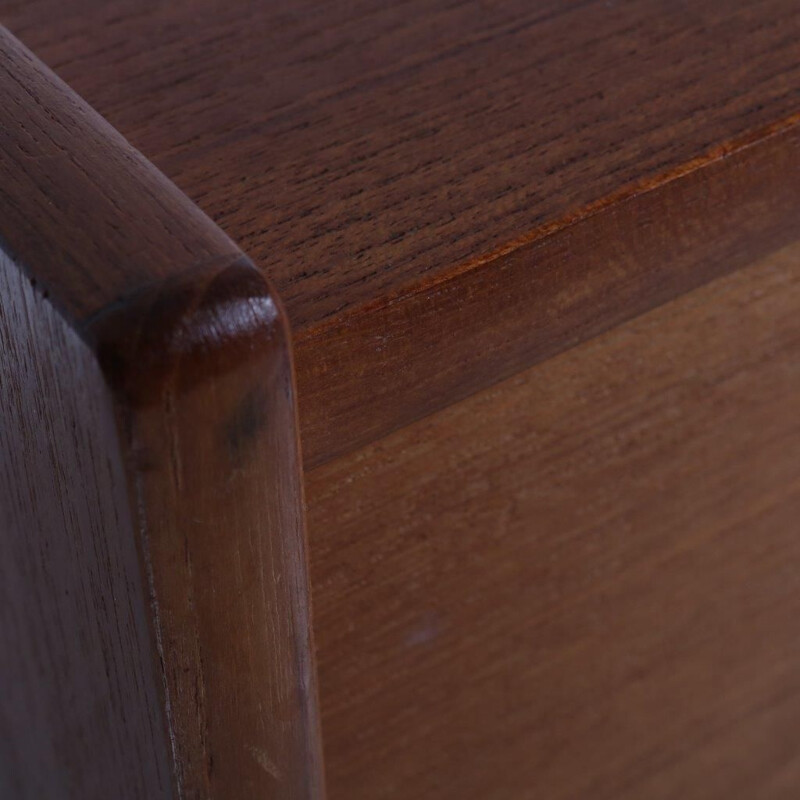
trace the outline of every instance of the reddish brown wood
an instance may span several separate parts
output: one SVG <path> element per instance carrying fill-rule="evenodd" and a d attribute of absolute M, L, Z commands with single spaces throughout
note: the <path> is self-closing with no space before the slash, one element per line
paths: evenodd
<path fill-rule="evenodd" d="M 15 409 L 23 432 L 42 423 L 51 430 L 49 458 L 29 458 L 16 430 L 4 435 L 4 461 L 25 469 L 3 468 L 2 498 L 11 498 L 12 570 L 51 546 L 71 557 L 65 564 L 41 557 L 30 586 L 16 595 L 1 634 L 26 646 L 8 668 L 26 694 L 48 704 L 2 777 L 35 797 L 39 781 L 57 796 L 177 796 L 191 798 L 316 798 L 323 795 L 305 561 L 302 491 L 290 346 L 281 309 L 265 279 L 223 233 L 102 119 L 7 33 L 0 30 L 0 101 L 6 115 L 0 140 L 0 229 L 9 290 L 2 295 L 5 340 L 12 347 L 1 390 L 4 406 Z M 102 686 L 110 696 L 97 714 L 102 724 L 80 726 L 81 737 L 59 715 L 70 689 L 58 674 L 75 681 L 73 635 L 91 665 L 100 658 L 96 648 L 109 640 Z M 92 597 L 80 606 L 87 618 L 76 621 L 73 607 L 56 593 L 62 583 Z M 121 562 L 101 593 L 92 588 L 106 558 L 102 546 Z M 30 407 L 30 369 L 39 372 L 44 408 Z M 150 619 L 153 657 L 150 661 L 135 620 Z M 19 723 L 19 699 L 5 701 L 0 717 Z M 133 577 L 127 560 L 135 543 L 141 554 L 141 573 Z M 64 606 L 71 610 L 56 638 L 50 617 Z M 161 699 L 146 693 L 151 669 L 157 672 Z M 115 759 L 99 768 L 92 762 L 108 749 Z M 60 785 L 64 765 L 81 778 Z M 48 756 L 34 775 L 37 743 Z M 171 762 L 174 787 L 164 786 L 166 762 Z M 86 689 L 72 701 L 85 715 Z M 95 514 L 83 507 L 96 497 L 102 504 Z M 53 676 L 36 668 L 41 664 L 56 664 Z M 60 470 L 75 463 L 77 474 L 63 477 Z M 27 275 L 36 293 L 22 287 L 20 275 Z M 52 527 L 42 532 L 36 521 L 44 516 Z M 83 630 L 96 632 L 83 643 Z M 47 569 L 57 574 L 50 587 Z"/>
<path fill-rule="evenodd" d="M 800 10 L 795 0 L 636 1 L 632 3 L 555 0 L 493 3 L 441 0 L 262 3 L 133 2 L 124 0 L 1 0 L 0 17 L 220 224 L 275 279 L 295 334 L 305 459 L 316 465 L 524 368 L 578 340 L 662 302 L 787 241 L 796 219 L 798 175 L 796 137 L 769 145 L 781 162 L 768 167 L 775 194 L 757 177 L 764 157 L 742 154 L 730 165 L 718 156 L 789 124 L 800 109 Z M 639 249 L 648 247 L 641 225 L 654 225 L 653 251 L 666 254 L 656 285 L 636 269 Z M 544 321 L 570 292 L 577 304 L 566 328 Z M 655 191 L 648 215 L 620 199 Z M 604 217 L 573 231 L 573 223 L 603 210 Z M 674 179 L 691 181 L 685 188 L 658 188 Z M 690 177 L 710 164 L 714 177 Z"/>
<path fill-rule="evenodd" d="M 355 799 L 590 798 L 621 800 L 790 798 L 800 785 L 797 739 L 800 714 L 800 582 L 798 578 L 800 497 L 800 244 L 659 308 L 307 475 L 312 577 L 330 797 Z"/>
<path fill-rule="evenodd" d="M 0 82 L 11 125 L 0 130 L 0 229 L 5 247 L 92 347 L 117 399 L 119 436 L 158 609 L 178 767 L 185 793 L 245 796 L 254 788 L 313 794 L 319 759 L 315 738 L 299 516 L 300 483 L 293 407 L 299 405 L 309 483 L 327 740 L 335 797 L 555 797 L 794 796 L 798 779 L 794 757 L 796 591 L 781 569 L 795 555 L 795 306 L 794 255 L 763 259 L 798 238 L 800 11 L 793 0 L 457 2 L 431 0 L 284 3 L 111 0 L 0 0 L 0 17 L 238 242 L 237 246 L 100 119 L 15 46 L 5 46 L 14 79 Z M 277 283 L 296 342 L 298 389 L 295 401 L 286 328 L 272 292 L 238 248 L 243 246 Z M 281 528 L 263 572 L 265 540 L 248 536 L 266 525 Z M 761 266 L 699 291 L 703 284 L 761 261 Z M 262 700 L 282 725 L 263 730 Z M 680 304 L 629 320 L 684 294 Z"/>
<path fill-rule="evenodd" d="M 549 233 L 546 229 L 440 281 L 422 281 L 407 294 L 341 315 L 336 322 L 298 337 L 298 378 L 307 465 L 312 466 L 379 437 L 564 350 L 714 278 L 737 269 L 797 237 L 800 206 L 800 127 L 794 118 L 769 131 L 723 148 L 680 171 L 617 197 Z"/>

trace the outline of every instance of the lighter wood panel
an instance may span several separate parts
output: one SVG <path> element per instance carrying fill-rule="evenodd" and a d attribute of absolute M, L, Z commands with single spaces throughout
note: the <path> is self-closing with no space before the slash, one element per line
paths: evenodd
<path fill-rule="evenodd" d="M 800 614 L 800 314 L 800 247 L 795 246 L 707 286 L 308 475 L 313 587 L 330 796 L 336 798 L 669 798 L 794 797 L 800 782 L 800 639 L 796 622 Z"/>

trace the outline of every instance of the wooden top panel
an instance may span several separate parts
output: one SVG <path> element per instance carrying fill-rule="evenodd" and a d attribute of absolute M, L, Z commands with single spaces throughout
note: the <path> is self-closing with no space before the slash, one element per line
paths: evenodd
<path fill-rule="evenodd" d="M 307 330 L 345 310 L 380 302 L 471 268 L 580 216 L 607 197 L 673 173 L 720 144 L 777 122 L 798 109 L 800 73 L 800 6 L 793 0 L 761 0 L 757 2 L 648 0 L 634 2 L 449 2 L 445 0 L 326 2 L 232 2 L 111 0 L 0 0 L 0 19 L 207 212 L 273 278 L 297 331 Z"/>

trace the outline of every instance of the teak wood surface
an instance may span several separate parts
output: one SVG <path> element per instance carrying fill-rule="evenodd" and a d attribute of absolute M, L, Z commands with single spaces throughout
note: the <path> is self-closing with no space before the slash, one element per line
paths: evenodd
<path fill-rule="evenodd" d="M 180 0 L 0 0 L 0 19 L 220 225 L 268 273 L 285 305 L 294 337 L 304 458 L 312 466 L 366 443 L 779 246 L 793 235 L 798 194 L 796 116 L 800 110 L 800 7 L 795 0 L 634 0 L 512 0 L 503 3 L 439 0 L 361 0 L 355 3 Z"/>
<path fill-rule="evenodd" d="M 2 596 L 0 681 L 16 689 L 0 702 L 0 733 L 16 743 L 0 752 L 0 790 L 25 797 L 321 798 L 323 788 L 303 533 L 303 485 L 306 481 L 324 736 L 331 798 L 782 797 L 796 794 L 796 588 L 788 570 L 796 555 L 797 274 L 800 197 L 800 6 L 792 0 L 458 2 L 131 0 L 0 0 L 0 21 L 37 54 L 33 56 L 7 32 L 0 34 L 0 282 Z"/>
<path fill-rule="evenodd" d="M 311 560 L 329 796 L 336 798 L 516 799 L 713 800 L 796 797 L 800 786 L 800 573 L 800 244 L 796 244 L 310 473 L 307 477 Z"/>

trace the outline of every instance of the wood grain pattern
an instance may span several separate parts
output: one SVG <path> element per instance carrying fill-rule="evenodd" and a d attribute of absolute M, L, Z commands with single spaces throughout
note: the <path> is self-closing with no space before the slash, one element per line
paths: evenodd
<path fill-rule="evenodd" d="M 304 0 L 282 3 L 112 0 L 2 0 L 0 16 L 254 257 L 274 278 L 295 332 L 305 458 L 310 466 L 371 440 L 575 343 L 556 327 L 542 332 L 549 343 L 529 342 L 524 315 L 498 330 L 495 311 L 474 313 L 494 300 L 529 296 L 531 282 L 556 293 L 562 269 L 536 249 L 565 251 L 573 245 L 572 223 L 605 209 L 604 227 L 633 252 L 640 220 L 631 205 L 618 202 L 717 162 L 721 154 L 790 126 L 800 108 L 800 12 L 794 0 L 617 3 L 555 0 L 489 3 L 418 0 L 390 4 L 369 0 L 343 4 Z M 672 218 L 657 235 L 710 248 L 707 263 L 733 264 L 730 253 L 746 247 L 757 256 L 786 241 L 785 227 L 795 220 L 796 193 L 776 206 L 757 196 L 745 214 L 750 238 L 740 238 L 738 210 L 705 201 L 710 184 L 699 176 L 684 194 L 709 227 L 674 231 Z M 645 310 L 720 273 L 707 271 L 689 280 L 679 264 L 654 287 L 632 274 L 640 292 L 605 296 L 615 278 L 590 248 L 575 254 L 565 286 L 592 275 L 579 328 L 589 333 L 604 329 L 591 311 L 598 303 L 608 310 L 608 324 Z M 796 192 L 797 172 L 795 135 L 791 136 L 775 196 Z M 451 341 L 467 316 L 472 333 L 460 350 Z M 439 350 L 448 350 L 446 375 L 440 374 Z M 472 306 L 463 317 L 452 307 Z"/>
<path fill-rule="evenodd" d="M 189 798 L 317 798 L 323 794 L 305 560 L 302 491 L 290 346 L 282 312 L 266 280 L 223 233 L 118 134 L 5 31 L 0 31 L 0 97 L 6 116 L 0 139 L 0 234 L 6 264 L 29 277 L 40 297 L 34 309 L 52 316 L 51 305 L 88 345 L 99 399 L 112 392 L 114 418 L 96 433 L 112 437 L 96 445 L 121 454 L 127 483 L 124 502 L 104 472 L 87 475 L 87 495 L 117 493 L 103 499 L 115 516 L 123 554 L 136 544 L 142 553 L 140 580 L 129 587 L 115 580 L 115 602 L 136 619 L 145 612 L 135 605 L 145 591 L 161 694 L 158 702 L 128 689 L 127 657 L 135 665 L 147 654 L 135 639 L 114 645 L 123 658 L 106 662 L 106 685 L 136 706 L 126 716 L 166 720 L 173 787 L 159 790 Z M 94 742 L 113 726 L 131 724 L 112 703 L 108 722 L 70 740 L 66 721 L 50 716 L 45 727 L 60 740 L 52 764 L 43 765 L 42 781 L 58 781 L 54 768 L 65 762 L 84 777 L 94 769 Z M 70 435 L 51 439 L 52 460 L 30 462 L 31 476 L 3 470 L 3 496 L 19 497 L 32 481 L 52 482 L 57 464 L 89 458 L 83 442 Z M 41 510 L 48 498 L 24 495 L 14 522 L 18 538 L 36 540 L 37 515 L 48 513 L 81 541 L 99 537 L 92 517 L 73 519 L 68 505 Z M 64 645 L 47 639 L 53 594 L 39 587 L 26 607 L 4 621 L 11 632 L 25 620 L 29 647 L 42 648 L 41 659 L 58 660 Z M 123 792 L 85 796 L 158 796 L 148 788 L 164 776 L 155 766 L 137 765 L 143 751 L 140 743 L 97 772 L 104 782 L 119 767 L 138 777 Z M 44 387 L 54 393 L 74 391 L 77 395 L 46 410 L 65 414 L 54 426 L 70 431 L 93 410 L 79 407 L 80 374 L 73 360 L 62 367 L 77 372 L 63 390 L 51 376 Z M 15 313 L 4 332 L 18 350 L 40 323 Z M 87 608 L 86 627 L 114 634 L 115 618 L 105 619 L 102 598 Z M 20 377 L 1 386 L 5 406 L 22 402 Z M 88 593 L 95 559 L 91 558 L 71 579 Z M 139 734 L 112 730 L 111 747 Z M 14 437 L 5 442 L 17 463 L 24 455 Z M 13 295 L 3 298 L 3 315 L 11 314 Z M 84 796 L 69 784 L 60 797 Z M 26 689 L 35 694 L 44 678 L 39 675 Z M 11 764 L 5 778 L 15 782 L 17 764 Z"/>
<path fill-rule="evenodd" d="M 330 798 L 614 798 L 794 798 L 800 777 L 797 737 L 800 714 L 798 532 L 800 513 L 800 246 L 795 246 L 702 288 L 311 473 L 307 486 L 323 719 Z"/>
<path fill-rule="evenodd" d="M 4 247 L 90 345 L 114 394 L 119 434 L 153 614 L 178 791 L 192 797 L 311 796 L 321 791 L 307 612 L 295 406 L 299 404 L 309 480 L 325 718 L 334 798 L 786 796 L 799 781 L 795 756 L 797 587 L 792 577 L 796 504 L 797 250 L 748 266 L 797 239 L 800 183 L 800 8 L 791 0 L 681 2 L 366 0 L 350 3 L 177 0 L 0 0 L 0 16 L 179 186 L 180 190 L 6 35 L 0 36 L 0 92 L 11 123 L 0 131 L 0 232 Z M 284 318 L 272 289 L 227 235 L 256 258 L 287 302 Z M 295 399 L 286 318 L 295 337 L 299 389 Z M 684 298 L 632 323 L 630 319 L 685 293 Z M 480 390 L 533 366 L 494 391 Z"/>
<path fill-rule="evenodd" d="M 0 797 L 21 800 L 88 798 L 172 798 L 168 740 L 147 616 L 147 592 L 141 579 L 133 523 L 129 510 L 123 454 L 117 438 L 113 399 L 90 349 L 4 253 L 0 253 L 0 561 Z"/>
<path fill-rule="evenodd" d="M 442 283 L 422 286 L 399 301 L 363 309 L 299 342 L 298 381 L 307 466 L 311 467 L 425 416 L 715 278 L 743 266 L 796 238 L 800 213 L 800 125 L 790 123 L 745 143 L 720 149 L 719 158 L 686 168 L 686 173 L 616 201 L 601 210 Z M 304 342 L 313 355 L 303 359 Z"/>

